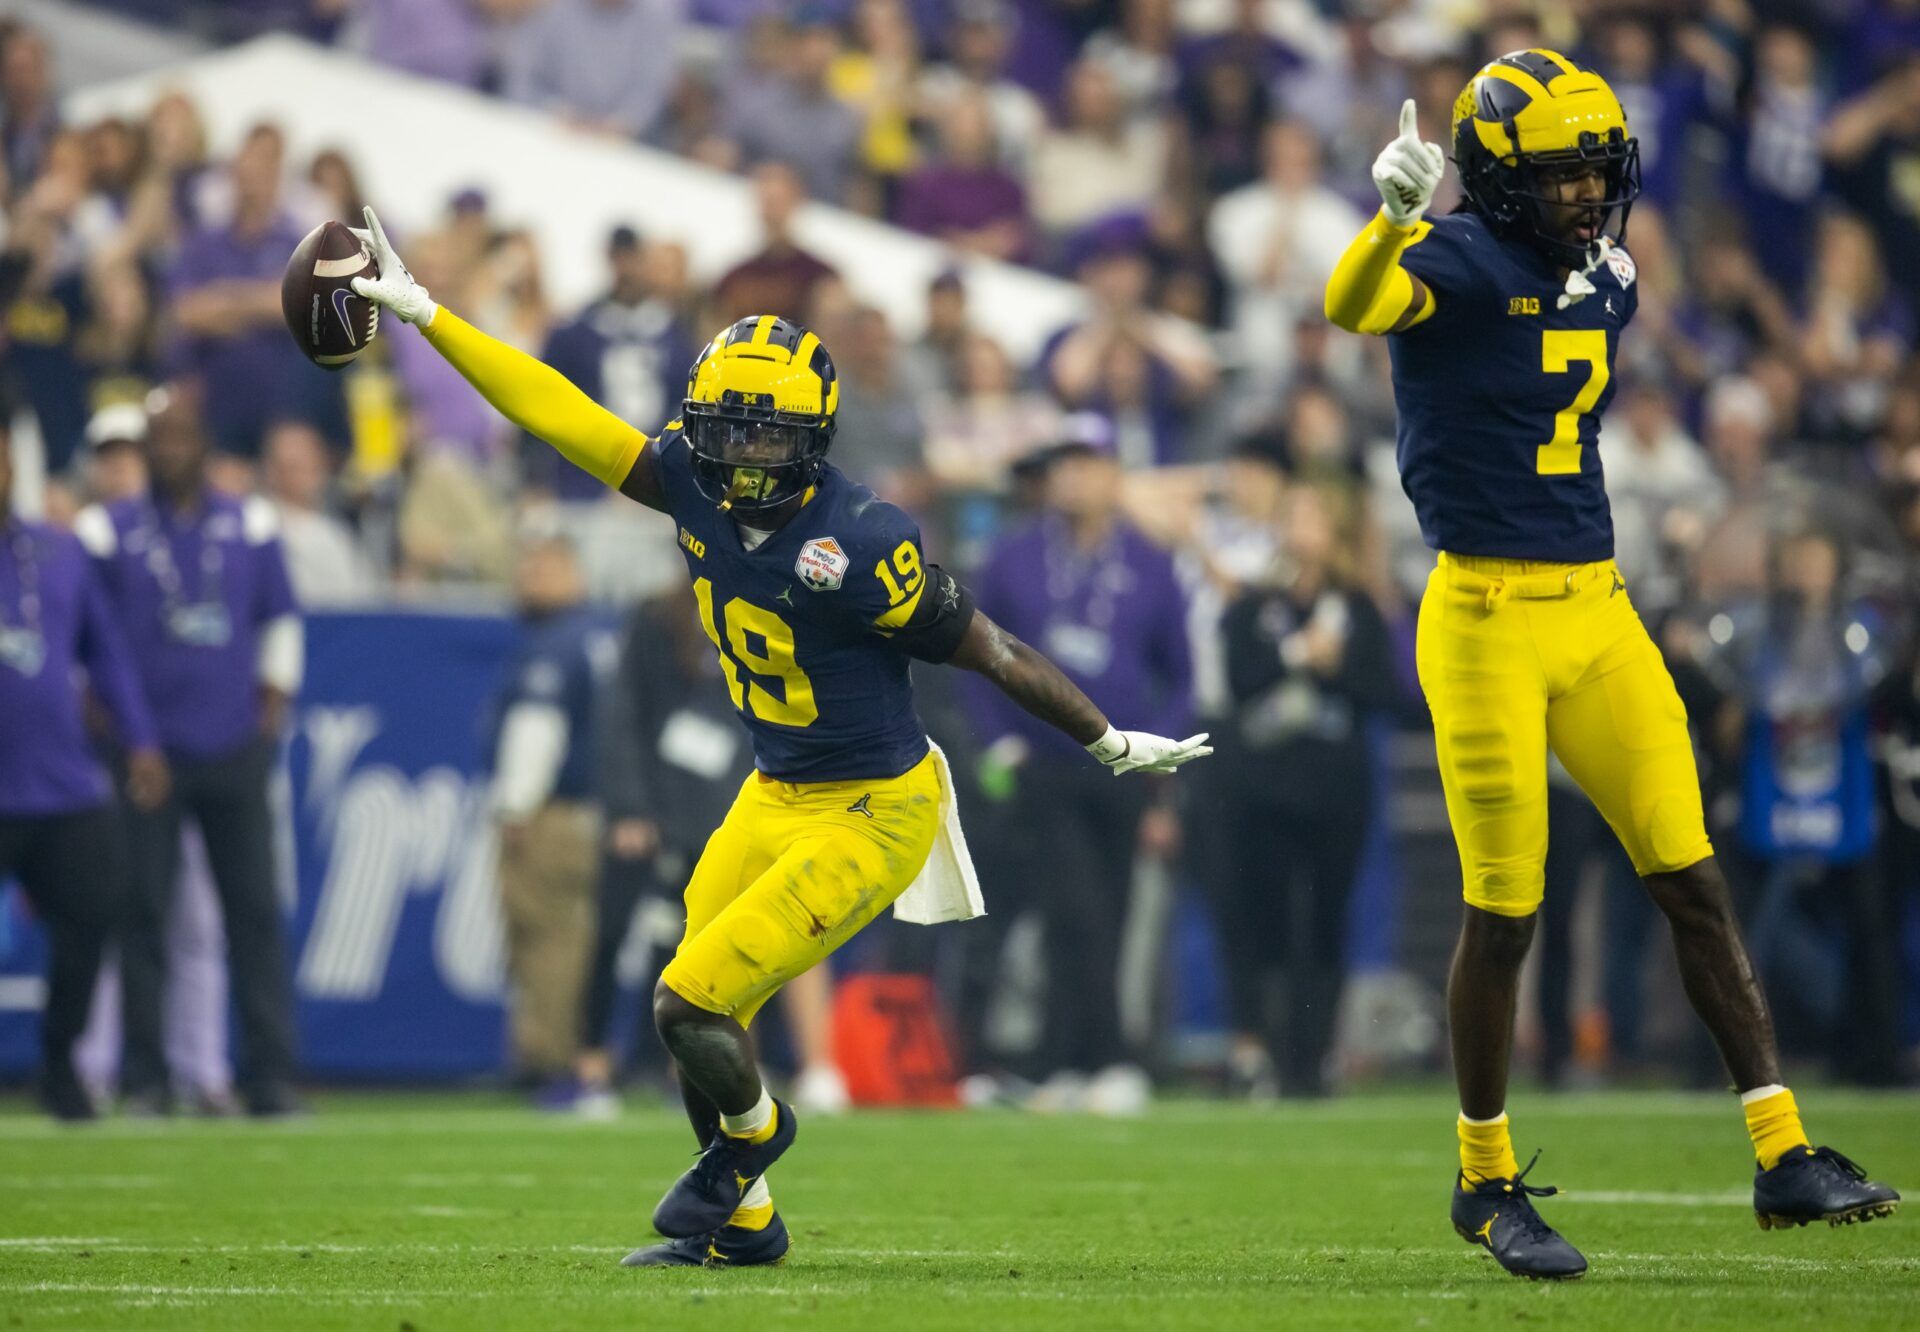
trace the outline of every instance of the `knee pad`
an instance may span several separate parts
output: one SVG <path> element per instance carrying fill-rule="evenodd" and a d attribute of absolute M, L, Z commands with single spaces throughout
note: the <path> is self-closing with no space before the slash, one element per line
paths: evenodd
<path fill-rule="evenodd" d="M 1670 872 L 1692 866 L 1712 854 L 1711 842 L 1706 830 L 1700 796 L 1696 790 L 1672 793 L 1660 797 L 1647 812 L 1636 834 L 1640 844 L 1631 849 L 1636 871 L 1639 875 Z"/>
<path fill-rule="evenodd" d="M 1519 783 L 1512 738 L 1503 728 L 1477 723 L 1449 727 L 1449 758 L 1456 786 L 1463 798 L 1475 805 L 1498 806 L 1512 801 L 1518 793 Z"/>

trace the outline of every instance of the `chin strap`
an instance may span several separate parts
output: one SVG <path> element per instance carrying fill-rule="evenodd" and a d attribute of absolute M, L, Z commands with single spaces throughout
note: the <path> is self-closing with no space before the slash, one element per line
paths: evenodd
<path fill-rule="evenodd" d="M 1594 294 L 1597 290 L 1588 278 L 1608 257 L 1614 248 L 1613 242 L 1604 235 L 1599 235 L 1590 249 L 1590 257 L 1584 268 L 1569 273 L 1563 293 L 1557 298 L 1556 307 L 1563 310 Z"/>

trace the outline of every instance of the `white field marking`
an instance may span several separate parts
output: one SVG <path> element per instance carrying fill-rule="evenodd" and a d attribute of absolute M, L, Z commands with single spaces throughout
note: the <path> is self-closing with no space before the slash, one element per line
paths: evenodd
<path fill-rule="evenodd" d="M 1134 1193 L 1146 1191 L 1149 1186 L 1145 1181 L 1120 1179 L 1071 1179 L 1048 1182 L 1047 1188 L 1051 1192 Z"/>
<path fill-rule="evenodd" d="M 27 1115 L 0 1115 L 0 1140 L 47 1140 L 76 1143 L 116 1139 L 207 1138 L 272 1140 L 277 1138 L 398 1136 L 503 1135 L 522 1137 L 539 1134 L 597 1135 L 611 1137 L 684 1137 L 686 1120 L 678 1115 L 670 1119 L 664 1110 L 656 1118 L 635 1116 L 608 1123 L 571 1122 L 557 1125 L 554 1117 L 531 1110 L 453 1110 L 443 1106 L 408 1112 L 393 1111 L 324 1113 L 308 1119 L 262 1122 L 223 1120 L 138 1120 L 110 1119 L 88 1125 L 82 1134 L 69 1127 Z"/>
<path fill-rule="evenodd" d="M 43 1253 L 65 1253 L 81 1247 L 100 1253 L 135 1254 L 187 1254 L 199 1256 L 278 1255 L 293 1253 L 348 1255 L 405 1253 L 451 1255 L 505 1253 L 509 1254 L 542 1253 L 592 1254 L 626 1252 L 619 1242 L 596 1245 L 517 1245 L 404 1242 L 354 1244 L 327 1242 L 304 1243 L 288 1241 L 246 1244 L 188 1241 L 166 1244 L 111 1241 L 65 1240 L 0 1241 L 20 1251 Z"/>
<path fill-rule="evenodd" d="M 401 1176 L 396 1182 L 405 1187 L 429 1188 L 478 1186 L 482 1187 L 533 1188 L 539 1184 L 539 1176 L 529 1173 L 490 1174 L 470 1173 L 415 1173 Z"/>
<path fill-rule="evenodd" d="M 451 1109 L 443 1105 L 404 1111 L 327 1111 L 308 1119 L 262 1123 L 211 1120 L 135 1121 L 112 1119 L 87 1126 L 84 1134 L 29 1114 L 0 1114 L 0 1140 L 98 1141 L 120 1138 L 206 1137 L 230 1140 L 250 1137 L 261 1143 L 283 1138 L 328 1137 L 568 1134 L 647 1138 L 684 1136 L 684 1120 L 664 1107 L 655 1114 L 633 1114 L 605 1124 L 572 1120 L 514 1108 Z M 1140 1123 L 1216 1124 L 1232 1127 L 1331 1120 L 1343 1122 L 1396 1122 L 1431 1116 L 1442 1102 L 1430 1094 L 1391 1095 L 1272 1107 L 1234 1107 L 1206 1101 L 1160 1101 Z M 1635 1118 L 1710 1118 L 1735 1114 L 1737 1100 L 1717 1093 L 1653 1092 L 1562 1093 L 1527 1101 L 1523 1111 L 1529 1120 L 1589 1116 L 1598 1111 Z M 972 1128 L 1032 1118 L 1012 1109 L 946 1114 L 878 1112 L 872 1118 L 914 1119 Z M 1874 1111 L 1903 1101 L 1898 1095 L 1827 1094 L 1822 1096 L 1822 1112 Z M 1052 1117 L 1060 1122 L 1103 1129 L 1096 1141 L 1129 1143 L 1134 1135 L 1112 1121 L 1085 1115 Z M 866 1113 L 848 1117 L 856 1126 Z"/>
<path fill-rule="evenodd" d="M 0 1284 L 0 1291 L 17 1294 L 66 1293 L 120 1295 L 205 1302 L 229 1298 L 296 1298 L 302 1301 L 396 1305 L 451 1298 L 485 1300 L 499 1297 L 503 1292 L 480 1290 L 456 1291 L 444 1289 L 373 1292 L 362 1294 L 322 1293 L 298 1286 L 278 1284 L 256 1285 L 225 1284 L 203 1285 L 169 1285 L 111 1282 L 39 1281 Z"/>
<path fill-rule="evenodd" d="M 111 1245 L 120 1242 L 113 1237 L 67 1237 L 27 1236 L 0 1238 L 0 1247 L 35 1249 L 42 1247 L 84 1245 Z"/>
<path fill-rule="evenodd" d="M 830 1256 L 872 1258 L 903 1258 L 926 1259 L 946 1258 L 966 1260 L 997 1261 L 1018 1257 L 1020 1251 L 1012 1249 L 982 1250 L 882 1248 L 846 1247 L 805 1243 L 801 1251 L 803 1256 L 818 1254 Z"/>
<path fill-rule="evenodd" d="M 1898 1270 L 1920 1270 L 1920 1258 L 1909 1256 L 1848 1256 L 1831 1260 L 1768 1254 L 1716 1252 L 1655 1254 L 1651 1253 L 1587 1251 L 1591 1258 L 1608 1262 L 1665 1266 L 1689 1270 L 1744 1267 L 1762 1270 L 1821 1272 L 1843 1272 L 1865 1267 L 1880 1267 Z M 1455 1247 L 1415 1247 L 1403 1248 L 1347 1246 L 1322 1250 L 1324 1254 L 1394 1257 L 1465 1255 L 1472 1259 L 1491 1259 L 1491 1255 L 1478 1245 Z"/>
<path fill-rule="evenodd" d="M 491 1217 L 503 1215 L 505 1209 L 443 1205 L 413 1205 L 403 1209 L 409 1214 L 428 1217 L 450 1218 L 471 1217 Z"/>
<path fill-rule="evenodd" d="M 871 1283 L 835 1281 L 832 1285 L 820 1284 L 800 1285 L 755 1283 L 748 1285 L 723 1286 L 719 1285 L 662 1288 L 660 1295 L 708 1298 L 727 1296 L 747 1297 L 801 1295 L 826 1296 L 844 1296 L 871 1293 Z"/>
<path fill-rule="evenodd" d="M 519 1255 L 534 1253 L 618 1256 L 633 1246 L 625 1240 L 596 1244 L 445 1243 L 401 1241 L 375 1244 L 281 1241 L 239 1244 L 188 1241 L 172 1244 L 148 1244 L 89 1237 L 30 1237 L 0 1240 L 0 1245 L 32 1252 L 60 1252 L 83 1246 L 100 1252 L 216 1254 L 223 1255 L 310 1253 L 348 1255 L 368 1254 Z M 1920 1256 L 1857 1255 L 1833 1260 L 1757 1253 L 1671 1253 L 1595 1252 L 1591 1256 L 1611 1262 L 1642 1263 L 1691 1269 L 1728 1266 L 1815 1272 L 1870 1267 L 1920 1271 Z M 802 1256 L 884 1259 L 950 1259 L 958 1261 L 999 1261 L 1018 1257 L 1018 1250 L 923 1249 L 803 1243 L 797 1251 Z M 1320 1260 L 1337 1257 L 1491 1257 L 1480 1247 L 1327 1246 L 1289 1251 L 1289 1255 Z"/>
<path fill-rule="evenodd" d="M 173 1183 L 171 1179 L 155 1175 L 132 1175 L 101 1174 L 97 1175 L 16 1175 L 0 1176 L 0 1190 L 16 1189 L 25 1192 L 40 1190 L 102 1189 L 143 1189 L 156 1188 Z"/>
<path fill-rule="evenodd" d="M 1557 1201 L 1580 1203 L 1690 1207 L 1737 1206 L 1752 1208 L 1752 1192 L 1731 1190 L 1712 1193 L 1696 1192 L 1618 1191 L 1562 1189 Z"/>
<path fill-rule="evenodd" d="M 28 1252 L 61 1253 L 84 1247 L 100 1253 L 226 1255 L 309 1253 L 335 1255 L 396 1254 L 445 1255 L 449 1256 L 535 1253 L 621 1256 L 640 1241 L 614 1240 L 599 1244 L 446 1243 L 399 1241 L 384 1243 L 294 1242 L 230 1243 L 188 1240 L 167 1244 L 131 1242 L 107 1238 L 70 1237 L 30 1237 L 0 1241 L 1 1245 Z M 981 1250 L 848 1247 L 807 1243 L 803 1251 L 809 1255 L 888 1259 L 898 1258 L 996 1261 L 1018 1256 L 1017 1249 Z"/>
<path fill-rule="evenodd" d="M 1141 1124 L 1160 1120 L 1242 1126 L 1250 1124 L 1330 1120 L 1345 1122 L 1394 1122 L 1431 1117 L 1440 1105 L 1443 1118 L 1452 1114 L 1436 1095 L 1390 1093 L 1324 1101 L 1251 1106 L 1196 1100 L 1157 1101 Z M 1512 1109 L 1516 1119 L 1582 1118 L 1601 1113 L 1626 1118 L 1729 1118 L 1739 1123 L 1739 1101 L 1729 1093 L 1662 1091 L 1600 1091 L 1531 1097 Z M 1822 1093 L 1821 1110 L 1868 1112 L 1915 1104 L 1911 1093 Z M 1085 1116 L 1056 1116 L 1063 1121 L 1090 1120 L 1111 1125 L 1114 1121 Z"/>

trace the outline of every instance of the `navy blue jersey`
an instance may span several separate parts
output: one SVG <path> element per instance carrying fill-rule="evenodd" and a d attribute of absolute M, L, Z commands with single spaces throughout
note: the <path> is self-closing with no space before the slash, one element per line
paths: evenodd
<path fill-rule="evenodd" d="M 1600 417 L 1615 392 L 1612 372 L 1621 332 L 1638 306 L 1634 264 L 1620 249 L 1590 275 L 1595 293 L 1563 310 L 1555 305 L 1565 286 L 1545 257 L 1523 243 L 1496 238 L 1473 213 L 1457 213 L 1422 224 L 1400 263 L 1435 292 L 1436 310 L 1426 321 L 1389 338 L 1399 423 L 1397 444 L 1400 473 L 1429 547 L 1458 554 L 1578 563 L 1612 558 L 1613 532 L 1597 444 Z"/>
<path fill-rule="evenodd" d="M 720 652 L 725 683 L 751 737 L 758 770 L 770 777 L 799 783 L 897 777 L 928 754 L 927 737 L 913 707 L 908 656 L 889 643 L 886 631 L 907 621 L 927 581 L 917 525 L 906 514 L 827 465 L 809 499 L 787 523 L 752 551 L 742 543 L 732 515 L 721 511 L 695 485 L 689 447 L 677 421 L 647 447 L 693 583 L 702 624 Z"/>

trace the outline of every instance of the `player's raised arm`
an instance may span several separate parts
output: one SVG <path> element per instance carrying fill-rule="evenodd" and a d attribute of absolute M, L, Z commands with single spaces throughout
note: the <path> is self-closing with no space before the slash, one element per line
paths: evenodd
<path fill-rule="evenodd" d="M 366 231 L 357 233 L 371 246 L 380 276 L 354 279 L 353 290 L 419 328 L 426 340 L 508 420 L 551 444 L 563 456 L 605 484 L 650 507 L 664 510 L 665 504 L 646 451 L 647 435 L 595 402 L 559 372 L 519 350 L 485 334 L 436 303 L 408 271 L 390 243 L 373 209 L 365 209 Z"/>
<path fill-rule="evenodd" d="M 1027 712 L 1054 726 L 1081 743 L 1093 757 L 1118 774 L 1139 770 L 1167 774 L 1188 761 L 1211 754 L 1207 732 L 1179 740 L 1115 728 L 1098 708 L 1054 663 L 974 608 L 949 663 L 984 675 Z"/>
<path fill-rule="evenodd" d="M 1413 326 L 1431 315 L 1436 301 L 1429 287 L 1399 264 L 1400 255 L 1419 236 L 1419 225 L 1444 172 L 1446 158 L 1439 146 L 1421 141 L 1417 128 L 1415 102 L 1410 97 L 1402 106 L 1399 135 L 1382 151 L 1371 172 L 1383 200 L 1382 208 L 1343 253 L 1328 282 L 1323 303 L 1328 321 L 1349 331 L 1381 335 Z"/>

